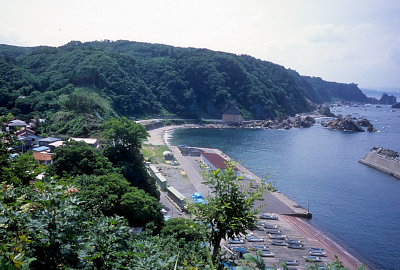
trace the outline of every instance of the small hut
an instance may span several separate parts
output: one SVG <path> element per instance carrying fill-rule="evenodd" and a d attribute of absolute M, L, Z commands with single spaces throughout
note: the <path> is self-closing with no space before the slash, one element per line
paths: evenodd
<path fill-rule="evenodd" d="M 241 123 L 243 120 L 242 114 L 236 106 L 230 106 L 229 109 L 224 112 L 222 116 L 222 120 L 225 122 L 234 123 Z"/>
<path fill-rule="evenodd" d="M 170 151 L 164 151 L 163 154 L 163 156 L 165 160 L 174 160 L 174 156 L 172 152 Z"/>

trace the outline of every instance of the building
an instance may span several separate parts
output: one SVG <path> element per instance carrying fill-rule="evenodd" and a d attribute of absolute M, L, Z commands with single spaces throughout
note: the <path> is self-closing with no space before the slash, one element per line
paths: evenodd
<path fill-rule="evenodd" d="M 9 122 L 7 126 L 13 128 L 26 127 L 27 125 L 25 121 L 20 120 L 16 119 L 17 120 L 13 120 Z"/>
<path fill-rule="evenodd" d="M 33 148 L 32 147 L 32 151 L 37 152 L 46 152 L 50 150 L 51 149 L 47 146 L 41 146 Z"/>
<path fill-rule="evenodd" d="M 57 148 L 61 146 L 66 142 L 63 141 L 58 141 L 48 144 L 49 149 L 50 147 L 50 152 L 54 153 L 56 149 Z"/>
<path fill-rule="evenodd" d="M 16 149 L 18 149 L 22 148 L 21 151 L 25 151 L 31 149 L 29 148 L 33 147 L 38 144 L 39 141 L 42 137 L 34 135 L 28 135 L 26 136 L 18 136 L 18 140 L 23 143 L 22 144 L 22 145 L 17 146 Z"/>
<path fill-rule="evenodd" d="M 44 152 L 34 152 L 33 154 L 34 158 L 40 162 L 41 163 L 45 165 L 49 165 L 53 163 L 52 156 L 54 156 L 50 153 Z"/>
<path fill-rule="evenodd" d="M 222 157 L 218 154 L 214 153 L 203 152 L 202 154 L 201 152 L 201 159 L 204 164 L 210 169 L 208 170 L 214 171 L 219 169 L 222 171 L 226 170 L 228 167 L 228 161 Z M 236 176 L 240 176 L 242 174 L 241 173 L 236 167 L 234 168 Z"/>
<path fill-rule="evenodd" d="M 35 135 L 35 131 L 34 131 L 31 129 L 26 127 L 22 127 L 22 128 L 16 131 L 15 130 L 15 135 L 20 136 L 28 136 L 33 135 L 31 136 Z"/>
<path fill-rule="evenodd" d="M 222 121 L 230 123 L 241 123 L 243 120 L 242 114 L 236 106 L 232 106 L 222 114 Z"/>
<path fill-rule="evenodd" d="M 43 138 L 39 140 L 39 146 L 47 146 L 51 143 L 59 141 L 61 141 L 61 139 L 60 138 L 50 137 L 46 137 L 48 138 Z"/>
<path fill-rule="evenodd" d="M 173 153 L 170 151 L 164 151 L 163 154 L 164 159 L 167 160 L 173 160 L 175 159 Z"/>
<path fill-rule="evenodd" d="M 95 138 L 71 138 L 69 139 L 73 141 L 84 142 L 89 145 L 95 148 L 100 148 L 99 140 Z"/>
<path fill-rule="evenodd" d="M 203 152 L 202 154 L 201 152 L 201 159 L 204 164 L 212 171 L 214 171 L 218 169 L 222 170 L 226 170 L 228 168 L 227 164 L 227 160 L 226 160 L 218 154 L 214 153 Z"/>
<path fill-rule="evenodd" d="M 200 157 L 201 153 L 205 152 L 201 149 L 185 146 L 178 146 L 178 148 L 183 156 L 193 156 Z"/>

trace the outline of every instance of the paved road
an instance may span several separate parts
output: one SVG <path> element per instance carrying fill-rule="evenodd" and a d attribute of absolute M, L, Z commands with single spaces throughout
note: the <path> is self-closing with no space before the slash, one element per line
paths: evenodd
<path fill-rule="evenodd" d="M 263 196 L 264 201 L 260 201 L 256 202 L 256 207 L 262 205 L 264 206 L 262 212 L 266 212 L 280 214 L 285 214 L 294 213 L 294 211 L 281 201 L 271 194 L 270 193 Z"/>
<path fill-rule="evenodd" d="M 202 171 L 198 162 L 198 158 L 187 156 L 182 156 L 177 146 L 169 146 L 174 155 L 176 159 L 180 164 L 181 168 L 183 168 L 189 177 L 193 185 L 197 191 L 202 193 L 205 197 L 206 196 L 210 193 L 210 189 L 205 185 L 203 184 L 203 180 Z"/>

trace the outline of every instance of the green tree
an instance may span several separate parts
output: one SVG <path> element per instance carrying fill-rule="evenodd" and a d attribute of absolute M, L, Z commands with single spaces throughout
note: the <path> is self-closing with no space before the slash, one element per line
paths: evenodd
<path fill-rule="evenodd" d="M 161 230 L 162 235 L 167 236 L 171 236 L 175 237 L 179 241 L 189 242 L 192 241 L 200 241 L 204 240 L 204 229 L 201 225 L 194 221 L 190 219 L 184 218 L 172 218 L 165 222 L 165 226 Z"/>
<path fill-rule="evenodd" d="M 265 190 L 264 185 L 255 183 L 254 180 L 242 180 L 242 178 L 236 176 L 236 169 L 232 163 L 228 163 L 228 167 L 225 171 L 217 170 L 206 174 L 206 180 L 203 182 L 208 185 L 212 190 L 212 195 L 207 197 L 207 204 L 200 204 L 196 203 L 190 205 L 190 210 L 196 219 L 204 224 L 209 224 L 209 229 L 208 240 L 213 248 L 212 255 L 213 262 L 221 266 L 219 260 L 219 256 L 221 240 L 229 237 L 233 237 L 246 232 L 246 230 L 251 228 L 255 225 L 257 218 L 256 214 L 259 212 L 254 205 L 256 200 L 261 200 Z"/>
<path fill-rule="evenodd" d="M 100 151 L 83 142 L 72 141 L 68 141 L 62 146 L 56 149 L 55 154 L 53 159 L 54 163 L 50 165 L 49 172 L 50 172 L 61 177 L 67 177 L 86 174 L 89 175 L 95 174 L 96 175 L 101 175 L 109 173 L 114 171 L 112 164 L 106 157 L 104 157 Z"/>
<path fill-rule="evenodd" d="M 113 118 L 107 121 L 104 125 L 104 137 L 106 138 L 109 145 L 114 146 L 121 145 L 126 148 L 130 150 L 139 150 L 141 147 L 141 141 L 147 138 L 148 134 L 144 126 L 133 121 L 125 117 L 119 119 Z"/>
<path fill-rule="evenodd" d="M 89 211 L 99 211 L 108 216 L 117 214 L 121 212 L 120 199 L 121 201 L 122 196 L 130 190 L 130 183 L 120 174 L 115 173 L 101 176 L 91 175 L 84 175 L 76 178 L 76 182 L 80 188 L 79 198 L 84 202 L 85 209 Z"/>
<path fill-rule="evenodd" d="M 162 206 L 158 200 L 144 191 L 135 187 L 131 187 L 130 192 L 124 194 L 121 199 L 121 214 L 127 218 L 131 226 L 145 226 L 149 222 L 154 222 L 156 227 L 160 228 L 163 222 L 163 217 L 161 211 Z"/>
<path fill-rule="evenodd" d="M 141 147 L 141 141 L 146 138 L 148 134 L 143 125 L 138 124 L 127 118 L 123 118 L 119 119 L 111 119 L 104 124 L 104 136 L 107 140 L 107 144 L 104 150 L 104 153 L 114 165 L 115 167 L 120 168 L 123 175 L 131 184 L 144 190 L 153 196 L 159 199 L 159 193 L 155 184 L 155 180 L 149 175 L 145 167 L 143 157 L 140 151 Z"/>

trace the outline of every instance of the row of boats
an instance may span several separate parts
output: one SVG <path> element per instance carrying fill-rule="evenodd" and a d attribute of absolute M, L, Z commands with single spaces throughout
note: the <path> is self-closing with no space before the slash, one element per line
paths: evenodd
<path fill-rule="evenodd" d="M 228 248 L 237 253 L 240 254 L 239 257 L 248 252 L 254 251 L 262 257 L 275 257 L 276 254 L 267 246 L 260 243 L 265 242 L 264 238 L 258 237 L 251 233 L 247 235 L 243 238 L 233 238 L 228 240 L 229 245 Z M 271 224 L 262 221 L 257 224 L 256 231 L 265 231 L 268 237 L 271 241 L 271 245 L 280 246 L 286 246 L 292 249 L 307 249 L 304 245 L 301 240 L 295 239 L 290 239 L 284 234 L 279 230 L 277 225 Z M 303 257 L 306 262 L 314 262 L 312 263 L 322 262 L 322 257 L 326 257 L 326 252 L 323 248 L 309 247 L 307 255 Z M 277 216 L 268 214 L 261 214 L 259 219 L 270 220 L 276 220 L 279 218 Z M 299 260 L 280 260 L 288 266 L 295 266 L 299 265 Z M 249 247 L 241 246 L 247 242 L 254 243 Z"/>

